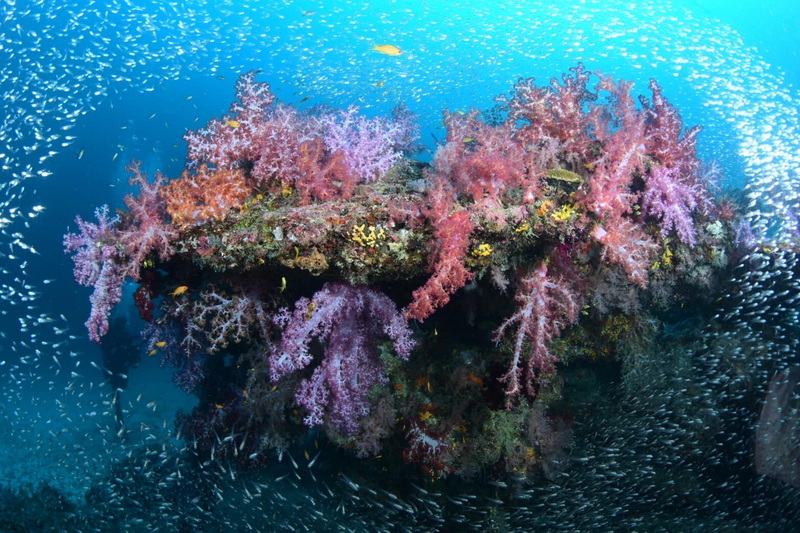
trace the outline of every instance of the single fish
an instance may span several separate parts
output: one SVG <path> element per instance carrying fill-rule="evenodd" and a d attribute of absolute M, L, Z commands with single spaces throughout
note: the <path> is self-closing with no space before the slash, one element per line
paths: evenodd
<path fill-rule="evenodd" d="M 374 43 L 373 50 L 381 53 L 385 55 L 394 56 L 399 56 L 403 53 L 399 48 L 393 45 L 387 44 L 379 45 Z"/>
<path fill-rule="evenodd" d="M 183 285 L 185 286 L 180 286 L 170 293 L 171 297 L 176 297 L 181 295 L 185 293 L 188 289 L 188 286 Z"/>

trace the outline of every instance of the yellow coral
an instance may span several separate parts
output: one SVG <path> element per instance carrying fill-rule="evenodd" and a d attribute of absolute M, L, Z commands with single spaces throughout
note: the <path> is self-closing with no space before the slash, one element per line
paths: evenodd
<path fill-rule="evenodd" d="M 489 256 L 492 252 L 492 248 L 489 244 L 485 243 L 480 243 L 472 252 L 473 255 L 479 257 L 484 257 Z"/>
<path fill-rule="evenodd" d="M 628 318 L 624 315 L 616 315 L 606 320 L 603 325 L 601 332 L 601 336 L 611 342 L 616 342 L 620 337 L 623 334 L 629 329 L 630 325 Z"/>
<path fill-rule="evenodd" d="M 661 260 L 664 265 L 668 267 L 672 265 L 672 261 L 673 253 L 672 253 L 670 248 L 665 246 L 665 250 L 662 256 Z"/>
<path fill-rule="evenodd" d="M 382 228 L 377 228 L 374 226 L 367 227 L 365 223 L 361 225 L 356 225 L 350 233 L 350 240 L 362 246 L 369 247 L 374 247 L 386 238 L 386 231 Z"/>
<path fill-rule="evenodd" d="M 430 411 L 420 411 L 419 416 L 420 420 L 424 422 L 428 420 L 434 416 Z"/>
<path fill-rule="evenodd" d="M 563 205 L 558 211 L 554 212 L 551 216 L 554 220 L 562 222 L 569 220 L 576 212 L 574 206 L 570 205 Z"/>
<path fill-rule="evenodd" d="M 532 447 L 526 446 L 525 449 L 525 456 L 524 458 L 526 462 L 528 462 L 532 461 L 535 457 L 535 451 Z"/>
<path fill-rule="evenodd" d="M 657 270 L 660 268 L 669 268 L 673 266 L 672 260 L 673 254 L 668 246 L 665 246 L 664 252 L 660 258 L 653 263 L 651 270 Z"/>

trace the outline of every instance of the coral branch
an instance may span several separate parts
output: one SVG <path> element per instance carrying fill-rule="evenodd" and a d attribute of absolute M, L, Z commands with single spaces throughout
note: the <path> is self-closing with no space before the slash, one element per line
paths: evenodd
<path fill-rule="evenodd" d="M 533 383 L 535 376 L 553 372 L 556 359 L 549 351 L 549 343 L 560 334 L 561 330 L 575 322 L 578 316 L 579 304 L 576 296 L 562 279 L 548 277 L 548 270 L 546 262 L 541 262 L 529 275 L 522 279 L 515 299 L 520 305 L 517 311 L 503 323 L 495 332 L 495 341 L 499 342 L 510 327 L 516 324 L 517 330 L 514 339 L 514 346 L 512 362 L 509 371 L 501 378 L 506 385 L 506 405 L 509 410 L 513 406 L 513 402 L 523 391 L 523 385 L 528 396 L 535 396 Z M 530 341 L 530 352 L 523 368 L 522 355 L 526 341 Z"/>
<path fill-rule="evenodd" d="M 467 212 L 454 213 L 439 221 L 436 226 L 435 235 L 438 247 L 432 275 L 423 286 L 413 292 L 412 301 L 403 312 L 406 319 L 424 320 L 438 308 L 444 306 L 449 300 L 451 295 L 466 284 L 473 277 L 464 264 L 464 260 L 467 255 L 469 246 L 469 236 L 474 228 Z"/>

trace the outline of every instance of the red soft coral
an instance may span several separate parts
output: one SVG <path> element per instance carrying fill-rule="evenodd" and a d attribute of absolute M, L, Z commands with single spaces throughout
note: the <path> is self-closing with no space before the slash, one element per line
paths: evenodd
<path fill-rule="evenodd" d="M 298 150 L 298 166 L 300 173 L 295 183 L 302 202 L 306 204 L 310 203 L 312 199 L 323 201 L 337 197 L 346 198 L 350 197 L 358 181 L 357 176 L 351 172 L 346 163 L 344 153 L 340 151 L 330 152 L 322 139 L 317 137 L 301 143 Z"/>
<path fill-rule="evenodd" d="M 411 302 L 402 314 L 407 319 L 424 320 L 438 308 L 446 304 L 452 294 L 467 283 L 474 276 L 466 267 L 464 263 L 469 247 L 469 237 L 475 227 L 467 211 L 450 212 L 454 204 L 452 186 L 442 177 L 433 177 L 433 184 L 428 193 L 428 200 L 430 204 L 426 210 L 426 216 L 435 228 L 434 233 L 436 248 L 432 267 L 433 273 L 424 286 L 414 291 Z"/>
<path fill-rule="evenodd" d="M 447 176 L 459 194 L 470 195 L 474 201 L 479 202 L 484 196 L 495 200 L 508 189 L 520 187 L 524 189 L 524 201 L 531 202 L 539 195 L 539 183 L 546 169 L 538 166 L 532 153 L 526 151 L 521 144 L 513 140 L 515 126 L 511 120 L 498 127 L 490 126 L 477 118 L 477 111 L 464 115 L 453 113 L 445 113 L 445 123 L 448 129 L 447 142 L 445 147 L 437 151 L 434 165 L 439 173 Z"/>
<path fill-rule="evenodd" d="M 579 203 L 602 219 L 608 216 L 614 216 L 630 212 L 638 197 L 629 190 L 634 174 L 643 170 L 646 152 L 644 116 L 636 106 L 630 92 L 631 84 L 626 82 L 615 83 L 611 77 L 602 77 L 598 89 L 609 93 L 609 98 L 612 103 L 597 107 L 592 115 L 593 130 L 598 141 L 602 143 L 603 149 L 591 163 L 593 170 L 589 180 L 589 191 L 587 195 L 579 199 Z"/>

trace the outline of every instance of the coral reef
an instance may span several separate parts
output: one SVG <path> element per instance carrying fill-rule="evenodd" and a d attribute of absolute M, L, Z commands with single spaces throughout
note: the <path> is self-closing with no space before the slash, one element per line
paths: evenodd
<path fill-rule="evenodd" d="M 630 84 L 601 75 L 592 88 L 592 75 L 581 65 L 543 87 L 521 79 L 492 112 L 445 112 L 446 143 L 438 148 L 430 165 L 411 160 L 417 128 L 409 111 L 401 106 L 389 117 L 366 118 L 357 109 L 301 111 L 276 101 L 268 86 L 249 73 L 237 82 L 237 99 L 228 114 L 187 135 L 189 168 L 177 179 L 147 181 L 134 162 L 129 168 L 141 194 L 127 198 L 120 218 L 109 218 L 108 208 L 98 209 L 96 225 L 77 218 L 80 234 L 65 235 L 65 251 L 74 254 L 76 282 L 95 287 L 88 333 L 97 342 L 107 330 L 108 312 L 119 300 L 126 276 L 141 284 L 136 301 L 144 318 L 152 320 L 147 347 L 180 367 L 175 380 L 201 397 L 201 405 L 183 420 L 184 436 L 246 466 L 254 466 L 267 450 L 282 451 L 307 432 L 323 432 L 331 441 L 363 458 L 370 455 L 415 464 L 430 478 L 486 472 L 522 482 L 557 471 L 576 415 L 565 399 L 563 369 L 605 361 L 636 366 L 633 357 L 619 343 L 651 343 L 657 327 L 644 327 L 687 303 L 702 312 L 737 249 L 741 223 L 731 202 L 716 202 L 694 147 L 699 128 L 687 129 L 654 80 L 648 97 L 634 98 Z M 214 434 L 232 424 L 249 436 L 246 453 L 239 453 L 237 440 L 215 443 Z"/>

